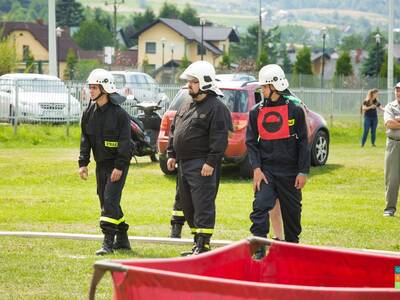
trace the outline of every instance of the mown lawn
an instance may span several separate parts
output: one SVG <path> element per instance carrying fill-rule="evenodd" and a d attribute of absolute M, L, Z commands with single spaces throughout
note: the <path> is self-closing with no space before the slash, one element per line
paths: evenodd
<path fill-rule="evenodd" d="M 95 190 L 94 165 L 90 167 L 89 181 L 84 182 L 78 178 L 76 160 L 78 155 L 79 129 L 76 125 L 70 129 L 71 137 L 65 138 L 65 127 L 36 126 L 28 125 L 19 128 L 18 137 L 12 136 L 12 128 L 0 124 L 0 231 L 39 231 L 99 234 L 98 221 L 99 208 Z M 325 167 L 312 169 L 308 183 L 303 192 L 303 231 L 300 241 L 305 244 L 400 251 L 400 218 L 383 218 L 384 198 L 383 164 L 385 135 L 380 126 L 377 148 L 359 146 L 360 129 L 356 122 L 336 123 L 331 130 L 331 151 L 328 163 Z M 93 263 L 98 259 L 93 254 L 100 244 L 95 241 L 81 241 L 0 237 L 0 298 L 9 299 L 87 299 Z M 131 226 L 130 235 L 167 237 L 169 231 L 169 221 L 175 188 L 174 178 L 163 175 L 156 164 L 152 164 L 148 158 L 142 158 L 138 164 L 132 162 L 122 202 L 126 217 Z M 238 178 L 235 167 L 228 166 L 223 169 L 220 191 L 217 200 L 217 223 L 214 238 L 219 239 L 239 240 L 249 236 L 249 216 L 252 200 L 251 181 Z M 133 245 L 134 254 L 116 254 L 111 258 L 134 257 L 174 257 L 188 247 L 137 243 Z M 110 299 L 113 286 L 108 275 L 101 283 L 97 295 L 98 299 Z M 185 229 L 184 236 L 189 237 L 189 230 Z"/>

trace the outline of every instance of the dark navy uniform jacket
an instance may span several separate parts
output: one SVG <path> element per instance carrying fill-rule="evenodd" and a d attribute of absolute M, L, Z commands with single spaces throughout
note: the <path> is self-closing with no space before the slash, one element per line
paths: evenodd
<path fill-rule="evenodd" d="M 207 164 L 215 168 L 222 158 L 228 143 L 228 130 L 232 127 L 229 109 L 214 95 L 209 93 L 206 98 L 199 102 L 193 100 L 184 102 L 180 107 L 177 112 L 171 127 L 167 152 L 169 158 L 175 158 L 179 161 L 200 158 L 205 158 Z"/>
<path fill-rule="evenodd" d="M 81 122 L 82 135 L 81 137 L 79 163 L 79 167 L 86 166 L 90 163 L 90 150 L 92 150 L 97 165 L 112 166 L 117 169 L 122 170 L 128 167 L 132 156 L 130 139 L 131 135 L 130 122 L 129 117 L 126 111 L 118 105 L 109 102 L 101 107 L 96 104 L 91 104 L 83 114 Z"/>

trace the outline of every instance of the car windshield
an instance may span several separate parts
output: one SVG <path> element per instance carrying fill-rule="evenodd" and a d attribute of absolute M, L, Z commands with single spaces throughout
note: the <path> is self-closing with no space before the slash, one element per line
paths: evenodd
<path fill-rule="evenodd" d="M 224 92 L 224 97 L 218 97 L 228 108 L 232 112 L 247 112 L 248 100 L 248 95 L 246 91 L 234 90 L 222 89 L 223 94 Z M 185 99 L 190 100 L 191 98 L 189 94 L 187 89 L 181 89 L 177 94 L 170 105 L 169 110 L 177 110 L 180 106 L 185 100 Z"/>

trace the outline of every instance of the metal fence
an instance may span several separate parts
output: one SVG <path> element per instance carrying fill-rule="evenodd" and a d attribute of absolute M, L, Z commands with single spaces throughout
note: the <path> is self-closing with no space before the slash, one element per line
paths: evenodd
<path fill-rule="evenodd" d="M 89 102 L 89 95 L 87 86 L 81 82 L 64 82 L 52 80 L 0 80 L 0 122 L 7 122 L 13 124 L 16 133 L 18 124 L 25 123 L 41 123 L 62 124 L 67 126 L 67 134 L 70 124 L 78 123 L 82 113 Z M 293 88 L 292 91 L 312 110 L 332 119 L 333 118 L 344 116 L 359 116 L 361 104 L 367 93 L 367 89 L 336 89 L 332 88 L 328 89 L 308 88 Z M 163 108 L 161 114 L 166 110 L 181 86 L 174 84 L 162 84 L 157 87 L 159 94 L 165 95 L 161 104 Z M 128 101 L 122 105 L 131 115 L 136 115 L 138 112 L 131 102 Z M 387 94 L 387 90 L 380 90 L 380 94 L 381 104 L 386 104 Z M 144 84 L 137 90 L 144 90 L 154 88 Z M 158 99 L 153 99 L 153 101 L 158 101 Z"/>

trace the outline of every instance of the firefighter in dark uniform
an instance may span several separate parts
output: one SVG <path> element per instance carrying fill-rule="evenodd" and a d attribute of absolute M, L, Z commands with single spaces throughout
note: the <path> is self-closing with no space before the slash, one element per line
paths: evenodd
<path fill-rule="evenodd" d="M 301 190 L 306 183 L 310 162 L 305 111 L 300 100 L 291 95 L 288 89 L 289 84 L 281 67 L 277 65 L 272 64 L 263 67 L 259 73 L 259 83 L 262 88 L 264 99 L 250 111 L 246 139 L 246 143 L 251 164 L 254 173 L 253 180 L 253 186 L 255 193 L 253 208 L 250 217 L 252 224 L 250 230 L 253 236 L 266 237 L 269 231 L 269 211 L 274 207 L 276 199 L 279 199 L 281 208 L 284 229 L 285 241 L 289 242 L 298 243 L 301 230 L 301 201 L 302 197 Z M 255 254 L 255 259 L 262 259 L 265 255 L 265 247 L 261 247 Z"/>
<path fill-rule="evenodd" d="M 111 73 L 103 69 L 94 69 L 86 80 L 89 87 L 91 101 L 82 116 L 81 125 L 82 132 L 81 137 L 79 163 L 79 174 L 82 179 L 86 180 L 88 176 L 88 165 L 90 161 L 90 151 L 92 150 L 96 164 L 97 193 L 100 201 L 101 212 L 100 227 L 104 235 L 103 247 L 97 251 L 95 255 L 103 255 L 111 253 L 115 250 L 131 250 L 127 232 L 129 226 L 125 221 L 120 204 L 122 192 L 128 172 L 131 157 L 130 134 L 130 124 L 128 115 L 124 109 L 114 103 L 112 96 L 119 95 L 115 93 L 116 88 L 114 79 Z"/>
<path fill-rule="evenodd" d="M 203 61 L 197 61 L 189 66 L 182 74 L 180 78 L 188 81 L 188 87 L 192 100 L 182 104 L 178 110 L 172 124 L 167 152 L 168 156 L 167 166 L 170 171 L 174 170 L 177 161 L 178 165 L 179 194 L 184 215 L 194 235 L 194 248 L 187 253 L 196 255 L 210 250 L 210 239 L 213 233 L 215 222 L 215 200 L 218 179 L 216 169 L 220 167 L 221 161 L 228 143 L 228 126 L 226 117 L 229 111 L 225 104 L 218 100 L 216 96 L 223 96 L 222 92 L 215 86 L 215 69 L 210 63 Z"/>
<path fill-rule="evenodd" d="M 170 235 L 171 238 L 181 238 L 182 228 L 186 220 L 183 211 L 181 202 L 181 198 L 179 194 L 179 176 L 177 173 L 176 180 L 176 190 L 172 213 L 170 222 L 171 226 L 171 230 Z M 229 132 L 233 132 L 233 127 L 230 110 L 225 111 L 225 116 L 228 127 Z M 215 168 L 217 182 L 216 193 L 217 195 L 220 181 L 220 173 L 221 169 L 218 164 L 216 170 Z"/>

